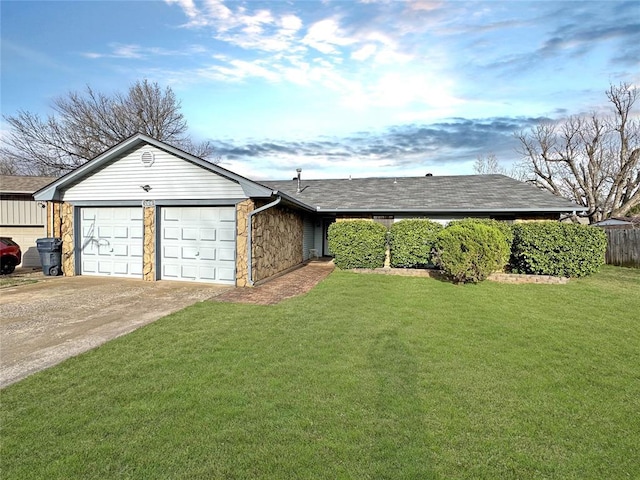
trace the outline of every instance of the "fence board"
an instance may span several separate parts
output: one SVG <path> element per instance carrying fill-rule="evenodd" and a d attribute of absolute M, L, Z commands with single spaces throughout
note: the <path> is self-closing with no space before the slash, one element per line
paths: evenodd
<path fill-rule="evenodd" d="M 640 268 L 640 229 L 627 228 L 623 229 L 616 228 L 612 229 L 605 229 L 608 239 L 608 243 L 605 258 L 607 264 L 629 267 Z"/>

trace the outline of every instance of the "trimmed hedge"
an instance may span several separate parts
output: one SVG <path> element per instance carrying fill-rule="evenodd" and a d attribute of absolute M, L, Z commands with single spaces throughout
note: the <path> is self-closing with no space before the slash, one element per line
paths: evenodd
<path fill-rule="evenodd" d="M 547 221 L 517 224 L 513 226 L 514 238 L 511 261 L 514 270 L 523 273 L 549 275 L 567 277 L 578 277 L 596 273 L 605 262 L 605 254 L 607 243 L 606 233 L 601 229 L 583 225 Z"/>
<path fill-rule="evenodd" d="M 492 273 L 503 268 L 509 257 L 509 247 L 502 233 L 498 228 L 479 223 L 468 222 L 448 226 L 437 235 L 437 258 L 440 266 L 455 282 L 478 282 L 484 280 Z"/>
<path fill-rule="evenodd" d="M 512 246 L 514 237 L 511 225 L 506 222 L 493 219 L 483 218 L 476 218 L 470 217 L 460 220 L 453 220 L 447 224 L 450 226 L 460 224 L 469 224 L 469 223 L 486 225 L 498 228 L 498 230 L 502 233 L 510 249 Z"/>
<path fill-rule="evenodd" d="M 386 240 L 387 228 L 381 224 L 365 220 L 348 220 L 350 221 L 335 222 L 329 226 L 328 235 L 329 248 L 335 257 L 334 261 L 335 265 L 342 269 L 361 268 L 379 268 L 384 266 L 386 250 Z"/>
<path fill-rule="evenodd" d="M 408 268 L 423 267 L 433 264 L 432 255 L 432 251 L 435 245 L 436 234 L 443 229 L 442 224 L 425 219 L 408 219 L 394 223 L 389 230 L 390 256 L 390 262 L 392 267 Z"/>

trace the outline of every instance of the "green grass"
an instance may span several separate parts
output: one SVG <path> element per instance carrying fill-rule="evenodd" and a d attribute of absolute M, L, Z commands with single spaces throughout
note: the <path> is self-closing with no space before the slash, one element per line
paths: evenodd
<path fill-rule="evenodd" d="M 563 285 L 509 285 L 486 282 L 476 285 L 458 286 L 436 280 L 336 272 L 307 295 L 270 307 L 203 302 L 7 388 L 1 392 L 1 473 L 2 479 L 137 478 L 173 478 L 510 479 L 640 479 L 640 270 L 606 267 L 600 274 Z"/>
<path fill-rule="evenodd" d="M 5 288 L 16 286 L 24 285 L 33 283 L 37 283 L 38 280 L 34 279 L 30 279 L 10 277 L 0 277 L 0 289 Z"/>

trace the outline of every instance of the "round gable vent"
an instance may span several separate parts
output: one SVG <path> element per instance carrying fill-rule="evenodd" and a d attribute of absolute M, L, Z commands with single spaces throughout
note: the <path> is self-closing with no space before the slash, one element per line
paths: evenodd
<path fill-rule="evenodd" d="M 144 166 L 149 167 L 154 163 L 154 156 L 153 152 L 149 151 L 143 151 L 141 154 L 141 162 Z"/>

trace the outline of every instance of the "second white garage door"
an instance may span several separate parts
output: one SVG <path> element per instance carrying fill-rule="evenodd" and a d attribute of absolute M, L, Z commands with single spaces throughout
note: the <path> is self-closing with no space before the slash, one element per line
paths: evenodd
<path fill-rule="evenodd" d="M 161 211 L 161 279 L 171 280 L 198 281 L 235 285 L 235 207 L 163 207 Z"/>

